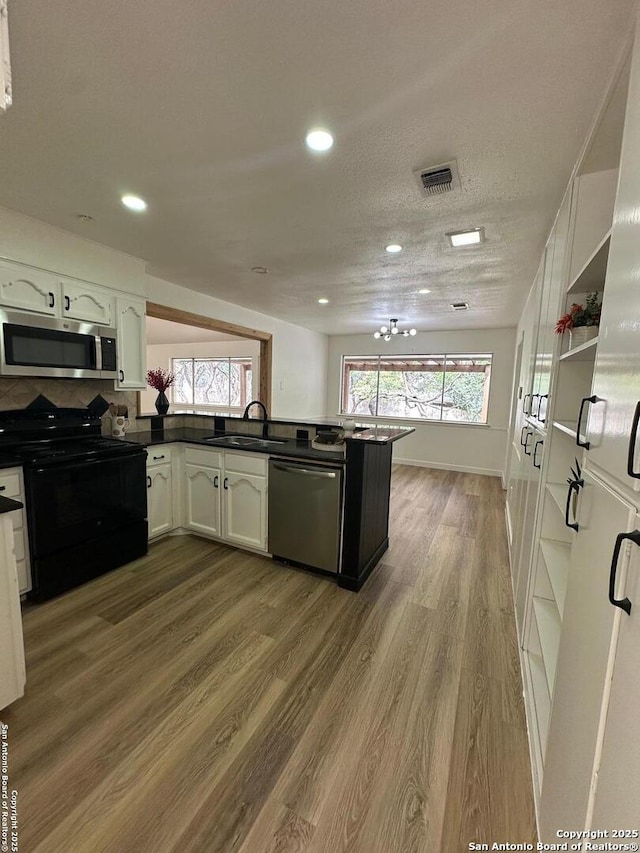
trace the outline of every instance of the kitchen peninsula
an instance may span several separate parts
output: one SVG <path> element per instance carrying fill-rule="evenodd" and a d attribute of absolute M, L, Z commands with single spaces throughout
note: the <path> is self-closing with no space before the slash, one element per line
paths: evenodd
<path fill-rule="evenodd" d="M 127 433 L 127 440 L 150 446 L 175 443 L 216 448 L 234 436 L 247 437 L 246 443 L 232 446 L 233 453 L 261 454 L 273 459 L 331 464 L 345 471 L 342 512 L 342 544 L 337 581 L 340 586 L 356 591 L 360 589 L 388 546 L 389 503 L 391 475 L 392 443 L 414 432 L 412 428 L 378 425 L 359 426 L 351 437 L 345 437 L 344 446 L 336 450 L 321 450 L 313 446 L 316 433 L 329 428 L 340 429 L 340 419 L 322 418 L 301 421 L 269 419 L 269 442 L 261 438 L 263 422 L 255 419 L 246 420 L 239 417 L 178 412 L 165 415 L 138 415 L 137 426 L 148 420 L 150 429 Z"/>

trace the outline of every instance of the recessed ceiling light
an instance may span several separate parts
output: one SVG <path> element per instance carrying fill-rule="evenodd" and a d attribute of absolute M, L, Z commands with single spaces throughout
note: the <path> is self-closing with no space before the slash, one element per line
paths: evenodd
<path fill-rule="evenodd" d="M 137 196 L 133 195 L 124 195 L 121 199 L 122 203 L 128 208 L 134 211 L 139 212 L 146 210 L 147 204 L 143 199 Z"/>
<path fill-rule="evenodd" d="M 329 303 L 329 300 L 326 298 L 319 298 L 318 301 L 318 303 L 324 305 Z"/>
<path fill-rule="evenodd" d="M 431 290 L 426 288 L 423 288 L 418 291 L 419 294 L 427 294 L 431 293 Z"/>
<path fill-rule="evenodd" d="M 458 231 L 445 232 L 451 246 L 455 248 L 478 244 L 484 242 L 485 236 L 484 231 L 484 227 L 475 228 Z"/>
<path fill-rule="evenodd" d="M 306 143 L 309 149 L 319 152 L 325 152 L 332 148 L 334 141 L 333 135 L 328 130 L 317 128 L 308 132 L 306 136 Z"/>
<path fill-rule="evenodd" d="M 397 244 L 390 244 L 385 247 L 386 252 L 391 253 L 397 253 L 401 252 L 403 247 L 401 245 Z"/>
<path fill-rule="evenodd" d="M 268 269 L 266 267 L 262 266 L 255 266 L 251 268 L 251 271 L 257 274 L 266 274 L 268 273 Z"/>

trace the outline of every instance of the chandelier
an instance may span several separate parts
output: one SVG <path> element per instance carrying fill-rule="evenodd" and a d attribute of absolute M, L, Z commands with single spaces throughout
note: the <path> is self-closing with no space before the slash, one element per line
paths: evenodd
<path fill-rule="evenodd" d="M 379 330 L 375 331 L 373 336 L 377 339 L 383 338 L 382 339 L 387 342 L 391 340 L 393 336 L 401 335 L 402 337 L 414 336 L 418 333 L 414 327 L 409 330 L 402 330 L 398 329 L 398 319 L 389 319 L 389 326 L 382 325 Z"/>

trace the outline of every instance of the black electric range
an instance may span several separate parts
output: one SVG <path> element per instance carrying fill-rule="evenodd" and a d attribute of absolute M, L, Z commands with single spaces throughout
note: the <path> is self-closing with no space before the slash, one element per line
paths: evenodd
<path fill-rule="evenodd" d="M 0 411 L 0 452 L 13 457 L 23 466 L 32 580 L 31 599 L 43 601 L 143 555 L 147 550 L 146 450 L 138 444 L 101 436 L 101 418 L 87 409 L 53 409 Z"/>

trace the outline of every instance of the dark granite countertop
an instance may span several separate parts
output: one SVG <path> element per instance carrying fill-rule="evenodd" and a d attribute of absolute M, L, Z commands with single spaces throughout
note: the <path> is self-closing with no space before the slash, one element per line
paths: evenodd
<path fill-rule="evenodd" d="M 396 441 L 416 431 L 413 427 L 396 426 L 387 424 L 360 423 L 356 422 L 356 432 L 346 440 L 363 441 L 383 444 Z M 320 417 L 313 419 L 289 419 L 269 418 L 269 423 L 298 426 L 327 427 L 341 428 L 344 418 L 336 417 Z M 137 420 L 170 417 L 189 416 L 216 418 L 246 423 L 242 416 L 198 411 L 194 412 L 190 411 L 178 410 L 163 415 L 153 414 L 142 414 L 137 416 Z M 183 429 L 208 435 L 213 434 L 214 430 L 209 431 L 183 427 Z M 325 451 L 319 451 L 320 455 L 325 456 Z M 228 434 L 234 430 L 227 429 Z M 187 440 L 178 438 L 173 440 Z M 251 418 L 252 421 L 260 420 Z M 145 431 L 145 435 L 150 434 Z"/>
<path fill-rule="evenodd" d="M 18 467 L 22 465 L 22 461 L 15 457 L 13 457 L 9 454 L 0 454 L 0 469 L 4 469 L 14 467 Z"/>
<path fill-rule="evenodd" d="M 312 459 L 316 461 L 337 462 L 344 462 L 344 452 L 322 451 L 314 449 L 309 442 L 292 439 L 278 439 L 279 444 L 270 446 L 250 445 L 245 447 L 225 446 L 214 444 L 203 439 L 217 434 L 212 430 L 183 427 L 182 428 L 159 431 L 150 431 L 127 433 L 125 440 L 148 446 L 178 442 L 197 444 L 220 450 L 224 449 L 234 452 L 243 452 L 260 453 L 272 456 L 293 458 Z M 219 438 L 226 433 L 218 433 Z M 228 430 L 226 434 L 233 434 Z"/>
<path fill-rule="evenodd" d="M 0 495 L 0 514 L 4 514 L 13 511 L 23 508 L 23 503 L 14 499 Z"/>

